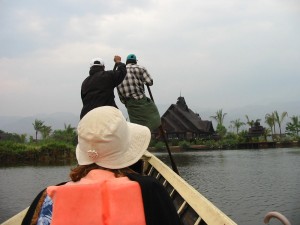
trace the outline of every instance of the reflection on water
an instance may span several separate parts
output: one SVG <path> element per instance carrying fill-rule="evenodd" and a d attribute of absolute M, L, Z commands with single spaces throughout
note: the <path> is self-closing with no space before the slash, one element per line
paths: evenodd
<path fill-rule="evenodd" d="M 192 152 L 182 153 L 172 153 L 181 176 L 225 213 L 231 217 L 237 224 L 246 225 L 263 224 L 263 218 L 266 213 L 270 211 L 278 211 L 282 213 L 290 220 L 292 224 L 300 224 L 300 148 L 284 149 L 248 150 L 229 150 Z M 1 182 L 0 191 L 0 223 L 29 205 L 38 192 L 42 190 L 45 186 L 56 184 L 68 180 L 68 174 L 71 166 L 37 167 L 22 167 L 0 168 L 0 178 Z M 165 163 L 170 164 L 168 154 L 164 153 L 154 153 Z M 272 219 L 270 224 L 275 225 L 280 223 Z"/>

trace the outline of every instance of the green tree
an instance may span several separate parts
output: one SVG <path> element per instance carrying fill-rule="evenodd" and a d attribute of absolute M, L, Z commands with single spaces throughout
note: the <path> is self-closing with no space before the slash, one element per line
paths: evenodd
<path fill-rule="evenodd" d="M 245 123 L 240 121 L 240 119 L 237 119 L 229 122 L 232 124 L 233 128 L 236 128 L 236 134 L 240 133 L 239 132 L 239 130 L 243 125 L 244 127 Z"/>
<path fill-rule="evenodd" d="M 1 130 L 0 131 L 0 139 L 3 140 L 11 141 L 19 143 L 25 143 L 26 141 L 26 136 L 28 135 L 24 134 L 20 134 L 12 133 L 5 132 Z"/>
<path fill-rule="evenodd" d="M 223 136 L 225 135 L 227 131 L 223 124 L 225 116 L 227 115 L 227 113 L 223 113 L 222 109 L 221 109 L 217 111 L 215 116 L 210 116 L 210 118 L 213 118 L 217 123 L 217 127 L 216 131 L 221 137 L 225 137 Z"/>
<path fill-rule="evenodd" d="M 273 135 L 275 134 L 275 127 L 276 123 L 275 122 L 275 117 L 274 113 L 270 113 L 272 114 L 266 114 L 265 117 L 265 123 L 270 127 L 271 135 L 272 133 L 272 137 L 273 139 Z"/>
<path fill-rule="evenodd" d="M 255 126 L 259 125 L 259 124 L 261 120 L 262 119 L 257 119 L 254 121 L 255 120 L 250 120 L 248 116 L 249 115 L 245 115 L 246 119 L 247 119 L 247 123 L 250 127 L 250 128 Z"/>
<path fill-rule="evenodd" d="M 254 120 L 250 120 L 249 116 L 247 115 L 245 115 L 246 120 L 247 120 L 246 124 L 247 124 L 251 127 L 255 126 L 254 125 Z"/>
<path fill-rule="evenodd" d="M 217 111 L 215 116 L 210 116 L 210 118 L 212 118 L 216 120 L 217 124 L 223 126 L 224 119 L 227 114 L 228 113 L 224 113 L 223 114 L 222 109 L 221 109 Z"/>
<path fill-rule="evenodd" d="M 221 137 L 222 138 L 226 135 L 227 131 L 227 128 L 226 130 L 225 126 L 218 124 L 217 127 L 216 131 Z"/>
<path fill-rule="evenodd" d="M 287 118 L 288 114 L 287 112 L 283 112 L 279 117 L 279 113 L 276 111 L 274 111 L 274 115 L 275 121 L 278 125 L 280 133 L 280 137 L 282 136 L 281 125 L 283 121 L 285 118 L 286 116 Z"/>
<path fill-rule="evenodd" d="M 42 137 L 42 139 L 45 139 L 49 137 L 51 132 L 52 132 L 52 130 L 51 126 L 49 126 L 43 125 L 40 130 Z"/>
<path fill-rule="evenodd" d="M 37 136 L 40 131 L 41 133 L 41 130 L 44 125 L 44 121 L 43 121 L 36 119 L 35 118 L 35 122 L 32 124 L 36 133 L 35 132 L 36 136 L 35 139 L 37 142 Z"/>
<path fill-rule="evenodd" d="M 27 134 L 21 134 L 19 135 L 21 143 L 25 143 L 26 141 Z"/>
<path fill-rule="evenodd" d="M 247 141 L 248 135 L 248 131 L 247 130 L 243 130 L 237 135 L 238 137 L 238 141 L 242 143 Z"/>
<path fill-rule="evenodd" d="M 65 123 L 64 125 L 64 131 L 68 134 L 74 135 L 73 134 L 75 133 L 76 129 L 77 128 L 72 127 L 71 124 L 66 125 Z"/>
<path fill-rule="evenodd" d="M 271 129 L 267 128 L 263 130 L 265 131 L 263 133 L 264 141 L 268 141 L 267 138 L 269 135 L 270 137 Z"/>
<path fill-rule="evenodd" d="M 291 122 L 288 122 L 286 128 L 286 133 L 291 136 L 295 137 L 299 137 L 300 127 L 300 123 L 299 116 L 292 116 L 291 118 L 290 116 Z"/>
<path fill-rule="evenodd" d="M 248 115 L 245 115 L 245 116 L 247 120 L 247 124 L 251 127 L 255 126 L 254 125 L 254 120 L 250 120 Z"/>
<path fill-rule="evenodd" d="M 69 125 L 64 124 L 64 130 L 54 130 L 52 137 L 54 140 L 63 141 L 70 143 L 75 143 L 76 138 L 77 134 L 76 132 L 76 128 L 72 127 L 69 123 Z"/>

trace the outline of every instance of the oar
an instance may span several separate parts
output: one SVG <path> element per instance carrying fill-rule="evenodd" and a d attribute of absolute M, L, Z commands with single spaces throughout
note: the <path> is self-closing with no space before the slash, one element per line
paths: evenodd
<path fill-rule="evenodd" d="M 172 156 L 171 152 L 169 148 L 168 142 L 163 129 L 162 125 L 160 125 L 159 128 L 160 131 L 162 136 L 163 136 L 164 141 L 168 152 L 171 163 L 171 164 L 173 171 L 179 175 L 179 172 L 175 163 Z M 149 85 L 146 85 L 151 99 L 154 103 L 154 101 L 151 90 L 150 89 Z"/>

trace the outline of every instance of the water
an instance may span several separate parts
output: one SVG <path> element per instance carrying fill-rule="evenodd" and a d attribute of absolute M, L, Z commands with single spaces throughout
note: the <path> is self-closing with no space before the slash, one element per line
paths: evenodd
<path fill-rule="evenodd" d="M 288 148 L 282 149 L 242 150 L 231 150 L 209 151 L 177 153 L 172 153 L 181 176 L 196 189 L 218 207 L 222 211 L 240 225 L 245 225 L 264 224 L 263 219 L 265 214 L 270 211 L 278 211 L 285 215 L 290 221 L 294 225 L 300 224 L 300 148 Z M 68 180 L 68 174 L 71 166 L 39 167 L 20 167 L 0 168 L 0 178 L 1 182 L 0 191 L 0 223 L 4 221 L 29 205 L 38 192 L 42 190 L 45 186 L 56 184 Z M 169 159 L 167 153 L 154 153 L 165 163 L 169 164 Z M 271 225 L 279 225 L 280 223 L 273 219 L 270 222 Z"/>

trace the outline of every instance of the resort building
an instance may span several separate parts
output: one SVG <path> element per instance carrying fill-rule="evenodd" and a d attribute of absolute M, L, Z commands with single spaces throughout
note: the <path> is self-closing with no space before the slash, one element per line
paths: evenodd
<path fill-rule="evenodd" d="M 161 117 L 162 125 L 168 139 L 173 139 L 175 138 L 188 140 L 192 140 L 196 138 L 201 138 L 210 136 L 214 134 L 215 132 L 211 121 L 202 120 L 198 113 L 194 113 L 187 105 L 184 98 L 184 97 L 179 96 L 176 104 L 172 104 L 167 110 Z"/>

